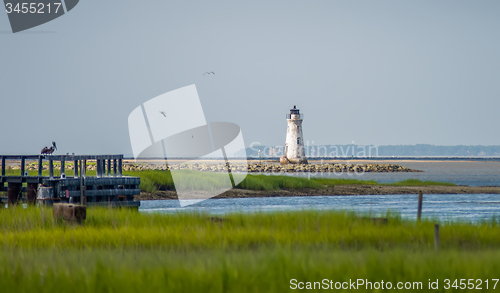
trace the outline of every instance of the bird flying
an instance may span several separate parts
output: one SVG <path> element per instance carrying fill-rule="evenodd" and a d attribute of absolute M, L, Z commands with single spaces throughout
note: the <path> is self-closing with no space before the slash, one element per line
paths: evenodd
<path fill-rule="evenodd" d="M 168 117 L 166 115 L 166 112 L 162 111 L 159 111 L 159 113 L 163 115 L 164 117 Z"/>
<path fill-rule="evenodd" d="M 215 75 L 215 73 L 213 72 L 206 72 L 202 75 L 208 74 L 212 74 Z"/>

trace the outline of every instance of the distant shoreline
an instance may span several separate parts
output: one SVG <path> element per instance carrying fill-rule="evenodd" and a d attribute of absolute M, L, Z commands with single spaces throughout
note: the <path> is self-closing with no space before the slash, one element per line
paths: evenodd
<path fill-rule="evenodd" d="M 500 157 L 393 157 L 346 157 L 324 158 L 312 158 L 308 157 L 308 164 L 344 163 L 348 162 L 351 163 L 355 163 L 388 164 L 411 163 L 418 162 L 423 163 L 430 162 L 434 163 L 443 162 L 500 162 Z M 268 164 L 279 164 L 279 158 L 260 158 L 251 157 L 247 158 L 228 158 L 233 163 L 243 163 L 248 162 L 248 164 L 259 164 L 260 162 Z M 189 159 L 177 158 L 167 159 L 168 164 L 189 163 Z M 155 159 L 142 159 L 136 162 L 148 163 L 164 164 L 165 160 Z M 216 158 L 203 158 L 203 160 L 197 160 L 197 162 L 210 163 L 219 161 L 222 162 L 226 162 L 222 159 Z M 132 158 L 124 158 L 124 164 L 133 164 L 137 161 Z"/>
<path fill-rule="evenodd" d="M 227 198 L 248 198 L 271 197 L 313 196 L 345 196 L 368 195 L 386 195 L 409 194 L 418 194 L 419 190 L 426 194 L 500 194 L 500 187 L 482 187 L 460 186 L 396 186 L 374 185 L 338 185 L 322 189 L 310 189 L 312 188 L 290 190 L 286 189 L 267 191 L 260 191 L 241 189 L 232 189 L 214 198 L 214 199 Z M 154 193 L 142 193 L 134 198 L 136 200 L 176 200 L 177 196 L 175 191 L 159 191 Z"/>

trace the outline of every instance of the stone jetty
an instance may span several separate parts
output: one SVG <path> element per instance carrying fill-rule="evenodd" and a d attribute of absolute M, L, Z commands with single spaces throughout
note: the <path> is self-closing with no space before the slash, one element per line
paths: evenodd
<path fill-rule="evenodd" d="M 232 164 L 232 172 L 264 173 L 285 173 L 308 172 L 335 172 L 337 173 L 344 172 L 421 172 L 422 171 L 412 169 L 396 164 L 338 164 L 329 163 L 327 164 L 290 164 L 286 165 L 270 164 Z M 171 165 L 159 164 L 123 164 L 123 171 L 163 170 L 192 170 L 214 172 L 222 172 L 227 170 L 226 164 L 220 163 L 178 164 Z M 38 164 L 29 164 L 26 168 L 27 171 L 31 171 L 38 170 Z M 87 164 L 87 170 L 96 170 L 96 165 L 92 164 Z M 15 166 L 8 166 L 7 169 L 20 170 L 20 165 Z M 60 170 L 60 165 L 54 165 L 54 170 Z M 48 170 L 48 165 L 44 165 L 42 170 Z M 66 168 L 72 168 L 71 164 L 66 164 Z"/>
<path fill-rule="evenodd" d="M 314 172 L 422 172 L 399 165 L 393 164 L 290 164 L 286 165 L 268 164 L 233 164 L 230 171 L 237 172 L 262 173 L 277 173 Z M 124 171 L 159 170 L 191 170 L 215 172 L 227 171 L 227 168 L 225 164 L 205 164 L 177 164 L 169 166 L 164 165 L 144 164 L 131 164 L 123 166 Z"/>

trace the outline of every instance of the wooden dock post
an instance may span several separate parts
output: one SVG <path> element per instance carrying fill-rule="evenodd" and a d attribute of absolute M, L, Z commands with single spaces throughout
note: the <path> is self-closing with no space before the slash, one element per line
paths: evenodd
<path fill-rule="evenodd" d="M 37 198 L 38 183 L 28 183 L 27 186 L 27 203 L 32 205 L 36 204 Z"/>
<path fill-rule="evenodd" d="M 6 158 L 2 156 L 1 160 L 2 162 L 2 168 L 1 172 L 2 176 L 5 176 L 6 172 Z"/>
<path fill-rule="evenodd" d="M 118 177 L 122 177 L 122 159 L 118 159 Z"/>
<path fill-rule="evenodd" d="M 87 192 L 86 181 L 87 173 L 86 175 L 87 167 L 87 160 L 84 159 L 83 162 L 82 166 L 83 170 L 82 169 L 81 175 L 83 178 L 82 182 L 83 184 L 82 189 L 83 187 L 83 198 L 82 196 L 83 203 L 82 205 L 86 206 L 87 204 Z"/>
<path fill-rule="evenodd" d="M 43 157 L 41 156 L 39 156 L 38 161 L 38 177 L 41 177 L 42 176 L 43 166 Z"/>
<path fill-rule="evenodd" d="M 65 175 L 65 157 L 62 157 L 60 162 L 61 164 L 61 177 L 64 173 Z"/>
<path fill-rule="evenodd" d="M 434 245 L 436 250 L 438 251 L 440 246 L 440 241 L 439 228 L 439 224 L 435 224 L 434 227 Z"/>
<path fill-rule="evenodd" d="M 52 158 L 49 158 L 49 175 L 50 179 L 53 179 L 54 175 L 54 171 L 53 160 Z"/>
<path fill-rule="evenodd" d="M 98 178 L 102 177 L 102 160 L 100 159 L 96 159 L 96 166 L 97 176 Z"/>
<path fill-rule="evenodd" d="M 74 160 L 74 176 L 75 178 L 79 176 L 79 162 L 78 160 Z"/>
<path fill-rule="evenodd" d="M 84 179 L 85 169 L 86 163 L 82 160 L 80 163 L 80 200 L 81 198 L 80 202 L 83 207 L 86 203 L 85 198 L 85 190 Z"/>
<path fill-rule="evenodd" d="M 22 177 L 25 176 L 25 169 L 26 159 L 23 155 L 21 158 L 21 167 L 20 165 L 21 175 Z"/>
<path fill-rule="evenodd" d="M 107 176 L 110 177 L 111 175 L 111 159 L 108 159 L 107 162 Z"/>
<path fill-rule="evenodd" d="M 17 204 L 21 196 L 22 187 L 22 183 L 18 183 L 8 182 L 8 193 L 7 191 L 8 198 L 8 202 L 9 206 L 12 205 Z"/>
<path fill-rule="evenodd" d="M 422 191 L 419 191 L 418 194 L 418 206 L 417 221 L 420 222 L 421 222 L 422 208 L 423 199 L 423 195 Z"/>

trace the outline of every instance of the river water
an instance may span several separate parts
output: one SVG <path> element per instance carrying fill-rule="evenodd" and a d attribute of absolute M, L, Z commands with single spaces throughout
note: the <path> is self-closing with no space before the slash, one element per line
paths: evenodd
<path fill-rule="evenodd" d="M 417 195 L 366 195 L 362 196 L 321 196 L 221 199 L 209 199 L 181 209 L 178 202 L 174 200 L 142 201 L 140 211 L 145 212 L 175 213 L 180 212 L 203 212 L 217 215 L 236 212 L 263 212 L 305 210 L 346 210 L 377 215 L 383 215 L 390 211 L 398 214 L 407 219 L 415 219 L 417 212 Z M 351 178 L 370 180 L 387 183 L 408 179 L 414 179 L 449 182 L 459 185 L 480 186 L 500 186 L 500 161 L 401 161 L 399 162 L 374 162 L 378 163 L 394 163 L 410 168 L 425 171 L 416 173 L 394 173 L 336 174 L 330 173 L 306 174 L 302 173 L 288 174 L 289 176 Z M 445 221 L 454 220 L 477 222 L 485 220 L 490 220 L 494 217 L 500 218 L 500 194 L 474 194 L 446 195 L 437 194 L 433 195 L 424 195 L 423 212 L 423 217 Z M 352 161 L 348 163 L 365 163 L 358 161 Z"/>
<path fill-rule="evenodd" d="M 176 200 L 141 201 L 140 211 L 145 212 L 173 213 L 182 212 L 200 212 L 218 215 L 239 212 L 246 213 L 301 210 L 345 210 L 376 215 L 384 215 L 389 211 L 396 213 L 407 219 L 415 219 L 417 212 L 417 195 L 366 195 L 362 196 L 313 196 L 291 197 L 246 198 L 232 199 L 209 199 L 187 207 L 181 208 Z M 423 218 L 437 219 L 445 221 L 455 220 L 477 222 L 484 220 L 490 220 L 494 217 L 500 218 L 500 194 L 475 194 L 443 195 L 424 195 L 423 210 Z"/>
<path fill-rule="evenodd" d="M 477 186 L 500 186 L 500 161 L 338 161 L 339 163 L 362 164 L 366 163 L 377 164 L 396 164 L 413 169 L 424 171 L 425 172 L 409 172 L 377 173 L 373 172 L 361 173 L 346 172 L 337 174 L 333 173 L 280 173 L 279 175 L 285 174 L 289 176 L 312 177 L 347 178 L 366 180 L 373 180 L 383 183 L 389 183 L 409 179 L 419 179 L 425 181 L 434 181 L 454 183 L 458 185 Z"/>

